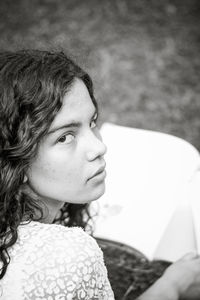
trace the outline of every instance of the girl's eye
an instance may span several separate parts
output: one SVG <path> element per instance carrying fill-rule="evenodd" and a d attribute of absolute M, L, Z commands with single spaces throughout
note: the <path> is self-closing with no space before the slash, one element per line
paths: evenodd
<path fill-rule="evenodd" d="M 97 120 L 95 119 L 91 121 L 90 126 L 91 128 L 95 128 L 97 125 Z"/>
<path fill-rule="evenodd" d="M 73 134 L 69 133 L 62 136 L 62 137 L 58 139 L 58 143 L 64 144 L 62 143 L 68 144 L 72 142 L 74 140 L 75 136 Z"/>

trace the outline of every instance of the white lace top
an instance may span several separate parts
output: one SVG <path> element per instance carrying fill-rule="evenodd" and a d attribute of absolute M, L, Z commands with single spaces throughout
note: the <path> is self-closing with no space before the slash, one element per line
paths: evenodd
<path fill-rule="evenodd" d="M 60 225 L 50 224 L 44 224 L 37 222 L 32 222 L 29 224 L 19 226 L 19 237 L 17 243 L 9 250 L 11 260 L 6 273 L 2 280 L 0 280 L 0 300 L 53 300 L 90 299 L 113 300 L 114 296 L 107 277 L 107 271 L 103 261 L 103 255 L 95 240 L 81 229 L 77 227 L 67 228 Z"/>

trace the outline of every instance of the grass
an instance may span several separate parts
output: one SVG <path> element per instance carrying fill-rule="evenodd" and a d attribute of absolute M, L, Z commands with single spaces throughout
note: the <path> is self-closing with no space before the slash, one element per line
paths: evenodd
<path fill-rule="evenodd" d="M 95 84 L 96 95 L 99 100 L 102 111 L 102 121 L 108 121 L 128 126 L 160 131 L 178 136 L 190 142 L 200 150 L 200 120 L 199 116 L 200 110 L 200 59 L 199 55 L 200 45 L 200 33 L 199 29 L 200 21 L 200 4 L 198 0 L 171 1 L 141 0 L 128 1 L 118 0 L 88 0 L 84 1 L 76 0 L 36 0 L 30 1 L 20 0 L 16 1 L 2 0 L 0 9 L 1 17 L 0 25 L 1 33 L 0 49 L 38 48 L 43 49 L 64 49 L 91 74 Z"/>

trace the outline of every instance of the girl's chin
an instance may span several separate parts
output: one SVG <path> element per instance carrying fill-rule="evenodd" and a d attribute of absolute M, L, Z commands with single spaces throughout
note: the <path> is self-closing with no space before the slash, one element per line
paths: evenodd
<path fill-rule="evenodd" d="M 105 185 L 102 185 L 102 186 L 92 190 L 93 191 L 88 192 L 87 195 L 84 195 L 84 198 L 80 199 L 77 201 L 77 200 L 73 202 L 72 200 L 71 203 L 78 204 L 86 204 L 97 200 L 104 194 L 105 190 Z"/>
<path fill-rule="evenodd" d="M 80 191 L 79 192 L 78 196 L 81 195 L 78 198 L 77 195 L 70 196 L 68 198 L 61 201 L 59 202 L 62 204 L 61 206 L 65 204 L 65 203 L 78 204 L 86 204 L 99 199 L 105 192 L 105 182 L 102 182 L 101 184 L 93 186 L 92 188 L 87 189 L 87 191 L 84 190 Z"/>
<path fill-rule="evenodd" d="M 103 184 L 96 189 L 90 202 L 97 200 L 102 196 L 103 196 L 103 195 L 105 192 L 105 183 Z"/>

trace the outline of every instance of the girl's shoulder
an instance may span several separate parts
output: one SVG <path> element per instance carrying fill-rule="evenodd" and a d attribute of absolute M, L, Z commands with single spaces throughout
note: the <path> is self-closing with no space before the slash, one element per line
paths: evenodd
<path fill-rule="evenodd" d="M 33 221 L 28 224 L 24 224 L 20 225 L 19 232 L 19 241 L 24 242 L 28 239 L 32 249 L 36 248 L 36 251 L 43 251 L 48 248 L 48 253 L 54 254 L 56 247 L 65 249 L 65 253 L 73 250 L 73 252 L 82 251 L 83 249 L 88 250 L 90 254 L 94 251 L 100 254 L 101 251 L 95 240 L 80 227 L 65 227 L 61 225 L 53 224 L 46 224 Z M 53 251 L 49 252 L 51 248 Z"/>
<path fill-rule="evenodd" d="M 107 271 L 104 264 L 102 252 L 95 240 L 80 228 L 76 227 L 65 227 L 61 225 L 51 224 L 44 224 L 37 222 L 32 222 L 28 224 L 21 224 L 18 229 L 18 240 L 10 254 L 11 260 L 2 288 L 3 288 L 5 299 L 13 300 L 16 299 L 16 291 L 18 288 L 18 299 L 75 299 L 79 300 L 100 299 L 114 299 L 112 290 L 107 277 Z M 9 285 L 13 287 L 13 290 L 9 289 Z"/>
<path fill-rule="evenodd" d="M 51 296 L 55 300 L 62 295 L 66 295 L 71 299 L 113 299 L 113 294 L 107 276 L 107 271 L 104 264 L 102 251 L 97 244 L 94 238 L 85 233 L 81 228 L 75 227 L 70 228 L 59 225 L 51 224 L 51 225 L 32 222 L 27 228 L 23 228 L 22 231 L 29 231 L 33 240 L 31 250 L 27 251 L 28 255 L 26 259 L 24 271 L 25 272 L 24 283 L 24 294 L 31 299 L 35 297 L 40 293 L 46 299 Z"/>

